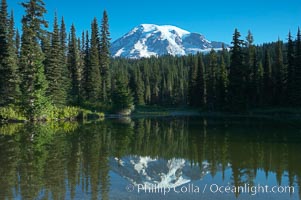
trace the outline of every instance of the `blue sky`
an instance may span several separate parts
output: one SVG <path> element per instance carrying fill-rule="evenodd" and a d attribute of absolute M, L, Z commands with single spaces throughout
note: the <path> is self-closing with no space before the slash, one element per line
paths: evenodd
<path fill-rule="evenodd" d="M 100 21 L 104 9 L 108 11 L 111 36 L 112 40 L 117 39 L 137 25 L 144 23 L 151 23 L 161 25 L 174 25 L 191 32 L 195 32 L 204 34 L 208 40 L 222 41 L 230 44 L 235 27 L 238 28 L 244 38 L 249 29 L 253 34 L 255 39 L 255 43 L 259 44 L 265 42 L 276 41 L 279 36 L 281 40 L 286 40 L 289 29 L 295 36 L 298 26 L 301 26 L 301 4 L 300 0 L 291 0 L 287 1 L 277 0 L 254 0 L 250 1 L 222 0 L 188 0 L 184 1 L 170 0 L 158 0 L 146 1 L 132 0 L 128 1 L 120 0 L 86 0 L 82 1 L 74 0 L 44 0 L 48 11 L 46 18 L 52 26 L 53 15 L 56 10 L 59 17 L 64 16 L 68 30 L 74 21 L 78 35 L 84 30 L 90 29 L 90 24 L 95 15 Z M 23 0 L 7 0 L 10 9 L 14 9 L 16 21 L 19 22 L 24 12 L 22 7 L 18 4 Z"/>

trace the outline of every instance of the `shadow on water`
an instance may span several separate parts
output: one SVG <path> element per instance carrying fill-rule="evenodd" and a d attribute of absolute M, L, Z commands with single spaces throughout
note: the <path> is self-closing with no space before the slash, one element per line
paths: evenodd
<path fill-rule="evenodd" d="M 169 167 L 179 162 L 182 166 L 174 173 L 178 178 L 173 180 L 172 184 L 179 184 L 179 177 L 184 177 L 189 181 L 202 180 L 207 173 L 214 177 L 218 176 L 222 180 L 230 180 L 232 185 L 237 186 L 245 184 L 255 185 L 258 178 L 264 174 L 266 179 L 272 179 L 271 174 L 275 175 L 277 184 L 283 184 L 300 187 L 301 183 L 301 126 L 283 121 L 264 120 L 244 118 L 222 118 L 176 117 L 164 117 L 166 118 L 112 119 L 101 122 L 85 124 L 70 123 L 52 124 L 10 124 L 0 126 L 0 199 L 112 199 L 119 195 L 111 191 L 125 193 L 115 180 L 126 181 L 134 184 L 145 183 L 159 183 L 162 178 L 159 174 L 168 173 Z"/>

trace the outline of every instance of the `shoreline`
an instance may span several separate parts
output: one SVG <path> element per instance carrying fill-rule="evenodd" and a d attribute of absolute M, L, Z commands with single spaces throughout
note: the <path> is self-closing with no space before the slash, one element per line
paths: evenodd
<path fill-rule="evenodd" d="M 96 115 L 89 113 L 86 117 L 80 116 L 70 119 L 61 119 L 41 121 L 33 121 L 34 123 L 62 122 L 73 122 L 90 121 L 94 121 L 108 119 L 131 118 L 157 117 L 197 117 L 220 118 L 248 118 L 284 120 L 294 120 L 298 121 L 301 120 L 301 110 L 297 109 L 289 108 L 278 108 L 260 109 L 252 110 L 245 112 L 238 113 L 210 111 L 204 111 L 188 107 L 182 108 L 184 107 L 164 108 L 156 107 L 149 106 L 142 109 L 139 108 L 129 115 L 116 114 L 106 113 L 102 115 Z M 4 120 L 0 120 L 0 125 L 3 124 L 26 123 L 32 123 L 28 120 L 6 119 Z"/>

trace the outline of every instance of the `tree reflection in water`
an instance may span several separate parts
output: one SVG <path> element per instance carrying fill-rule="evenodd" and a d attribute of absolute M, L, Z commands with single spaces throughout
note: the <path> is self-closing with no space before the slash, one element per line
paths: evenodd
<path fill-rule="evenodd" d="M 73 123 L 41 124 L 17 124 L 1 125 L 0 130 L 0 199 L 12 199 L 18 197 L 25 199 L 43 198 L 48 199 L 110 199 L 110 190 L 115 186 L 111 181 L 110 173 L 112 166 L 112 160 L 120 161 L 120 168 L 122 168 L 121 161 L 129 156 L 149 157 L 154 159 L 169 160 L 175 158 L 184 159 L 194 166 L 202 166 L 203 161 L 209 162 L 208 169 L 213 178 L 220 171 L 223 179 L 227 178 L 226 169 L 230 167 L 232 174 L 230 178 L 233 185 L 237 186 L 245 184 L 256 185 L 255 181 L 258 176 L 258 171 L 265 171 L 268 180 L 271 173 L 276 174 L 278 184 L 286 184 L 292 186 L 301 186 L 301 136 L 298 125 L 289 123 L 269 120 L 241 119 L 231 118 L 225 119 L 186 118 L 145 118 L 129 120 L 106 120 L 102 122 L 82 124 Z M 287 182 L 283 183 L 283 177 L 287 176 Z"/>

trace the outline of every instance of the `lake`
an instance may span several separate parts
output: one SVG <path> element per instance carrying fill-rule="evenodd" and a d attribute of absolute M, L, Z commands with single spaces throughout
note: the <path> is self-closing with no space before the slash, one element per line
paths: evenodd
<path fill-rule="evenodd" d="M 13 124 L 4 125 L 0 126 L 0 199 L 123 199 L 247 199 L 284 199 L 299 200 L 301 196 L 299 188 L 301 184 L 301 123 L 289 120 L 263 119 L 239 117 L 218 118 L 190 117 L 155 117 L 151 118 L 137 118 L 107 119 L 103 121 L 86 123 Z"/>

